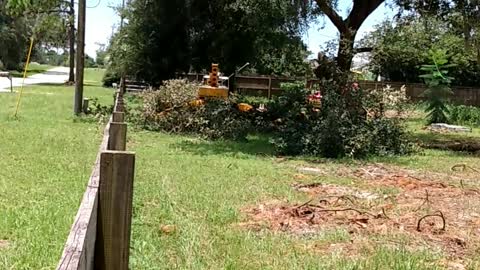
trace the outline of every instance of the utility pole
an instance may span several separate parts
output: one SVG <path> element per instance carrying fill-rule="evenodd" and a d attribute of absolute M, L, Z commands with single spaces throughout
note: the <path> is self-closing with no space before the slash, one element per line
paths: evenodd
<path fill-rule="evenodd" d="M 70 2 L 69 13 L 70 18 L 69 31 L 69 48 L 69 77 L 68 82 L 72 82 L 72 84 L 75 80 L 74 68 L 75 66 L 75 4 L 75 0 L 71 0 Z"/>
<path fill-rule="evenodd" d="M 79 115 L 82 110 L 84 78 L 85 49 L 85 39 L 86 17 L 86 0 L 79 0 L 78 9 L 78 30 L 77 43 L 76 66 L 75 94 L 74 101 L 74 114 Z"/>
<path fill-rule="evenodd" d="M 122 34 L 122 32 L 124 24 L 125 17 L 124 14 L 125 10 L 126 0 L 123 0 L 122 3 L 121 21 L 120 24 L 120 34 Z M 125 72 L 123 72 L 122 76 L 121 74 L 120 85 L 120 91 L 123 95 L 126 91 L 126 79 Z"/>

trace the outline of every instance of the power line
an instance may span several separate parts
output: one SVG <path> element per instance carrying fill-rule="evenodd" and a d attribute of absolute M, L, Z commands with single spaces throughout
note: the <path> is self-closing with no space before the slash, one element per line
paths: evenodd
<path fill-rule="evenodd" d="M 89 7 L 88 6 L 85 8 L 98 8 L 96 7 L 100 6 L 101 2 L 101 0 L 98 0 L 97 4 L 93 6 Z"/>

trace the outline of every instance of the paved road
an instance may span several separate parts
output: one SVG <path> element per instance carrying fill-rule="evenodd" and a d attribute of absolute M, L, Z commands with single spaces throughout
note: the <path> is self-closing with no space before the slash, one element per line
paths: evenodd
<path fill-rule="evenodd" d="M 31 76 L 25 79 L 25 85 L 40 84 L 48 83 L 55 84 L 64 84 L 68 79 L 69 68 L 65 67 L 57 67 L 44 72 L 46 73 L 36 74 Z M 0 92 L 10 92 L 10 81 L 6 78 L 0 76 Z M 17 87 L 21 86 L 22 82 L 22 78 L 13 78 L 13 87 Z"/>

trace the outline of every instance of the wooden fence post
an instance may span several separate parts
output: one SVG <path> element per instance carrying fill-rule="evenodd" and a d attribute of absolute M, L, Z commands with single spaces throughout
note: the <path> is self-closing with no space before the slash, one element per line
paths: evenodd
<path fill-rule="evenodd" d="M 84 98 L 83 101 L 83 105 L 82 109 L 85 114 L 87 114 L 89 110 L 89 103 L 90 99 L 88 98 Z"/>
<path fill-rule="evenodd" d="M 111 124 L 110 122 L 109 134 L 110 136 L 107 150 L 121 151 L 125 151 L 126 149 L 127 123 L 122 123 L 112 122 Z"/>
<path fill-rule="evenodd" d="M 124 119 L 125 114 L 124 112 L 120 112 L 114 111 L 112 115 L 112 122 L 121 123 L 122 123 L 126 120 Z"/>
<path fill-rule="evenodd" d="M 135 160 L 135 154 L 130 152 L 105 151 L 101 153 L 98 207 L 97 236 L 95 251 L 95 270 L 128 270 L 130 241 L 131 234 L 132 212 L 133 187 Z"/>
<path fill-rule="evenodd" d="M 271 99 L 272 95 L 271 91 L 272 89 L 272 78 L 270 74 L 269 78 L 268 87 L 268 99 Z"/>
<path fill-rule="evenodd" d="M 125 106 L 123 100 L 119 99 L 121 100 L 117 100 L 117 102 L 116 102 L 114 107 L 114 111 L 119 112 L 124 112 Z"/>

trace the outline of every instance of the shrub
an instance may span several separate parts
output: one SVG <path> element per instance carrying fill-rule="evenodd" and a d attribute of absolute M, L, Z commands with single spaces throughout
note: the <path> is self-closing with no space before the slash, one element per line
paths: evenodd
<path fill-rule="evenodd" d="M 456 106 L 450 106 L 449 110 L 450 112 L 450 120 L 451 122 L 456 124 L 465 125 L 480 126 L 480 108 L 475 107 L 471 106 L 460 105 Z"/>
<path fill-rule="evenodd" d="M 292 106 L 288 112 L 288 116 L 283 120 L 276 137 L 272 141 L 276 148 L 278 153 L 289 155 L 297 155 L 301 154 L 335 158 L 347 156 L 352 157 L 365 157 L 371 155 L 389 155 L 406 154 L 412 150 L 412 144 L 408 141 L 406 132 L 397 120 L 383 118 L 381 115 L 371 119 L 366 118 L 365 109 L 369 97 L 356 86 L 350 88 L 331 82 L 324 84 L 321 110 L 316 110 L 304 99 L 303 103 L 298 100 L 297 106 Z M 297 93 L 304 92 L 297 89 Z"/>
<path fill-rule="evenodd" d="M 113 105 L 107 106 L 108 105 L 103 105 L 99 102 L 98 98 L 94 98 L 90 100 L 88 109 L 87 113 L 88 115 L 92 115 L 95 119 L 104 119 L 109 118 L 113 111 Z"/>
<path fill-rule="evenodd" d="M 113 83 L 115 83 L 119 84 L 120 82 L 121 77 L 119 73 L 109 68 L 106 71 L 102 80 L 103 86 L 108 87 L 112 87 L 113 85 Z"/>
<path fill-rule="evenodd" d="M 427 73 L 421 76 L 424 80 L 428 87 L 424 94 L 427 99 L 427 107 L 426 111 L 428 114 L 428 124 L 437 123 L 448 123 L 448 108 L 446 104 L 447 101 L 452 92 L 449 86 L 453 78 L 448 76 L 448 68 L 454 65 L 447 65 L 448 61 L 446 51 L 440 50 L 436 51 L 430 51 L 431 58 L 433 63 L 432 65 L 424 65 L 420 68 Z"/>

